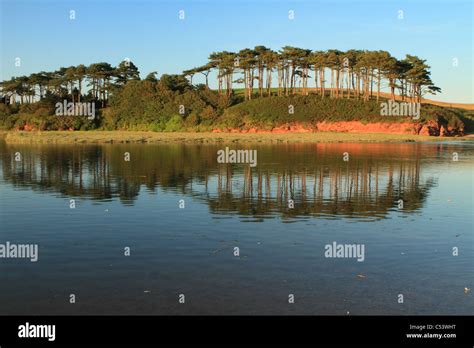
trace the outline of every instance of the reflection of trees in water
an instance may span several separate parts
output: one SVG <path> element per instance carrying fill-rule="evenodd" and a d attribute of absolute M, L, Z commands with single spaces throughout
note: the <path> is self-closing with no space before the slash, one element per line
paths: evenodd
<path fill-rule="evenodd" d="M 83 197 L 95 200 L 106 200 L 118 197 L 125 203 L 132 203 L 138 196 L 141 187 L 145 186 L 149 191 L 155 191 L 158 186 L 164 189 L 172 189 L 187 193 L 188 186 L 194 178 L 198 179 L 204 175 L 208 175 L 212 164 L 215 168 L 215 158 L 201 160 L 199 149 L 191 151 L 181 145 L 171 146 L 164 148 L 115 145 L 111 146 L 75 146 L 63 145 L 33 146 L 17 145 L 13 146 L 3 145 L 0 161 L 4 180 L 17 187 L 26 187 L 39 191 L 55 191 L 69 197 Z M 130 152 L 131 158 L 130 163 L 124 160 L 124 152 Z M 15 152 L 21 152 L 22 161 L 15 161 Z"/>
<path fill-rule="evenodd" d="M 100 147 L 89 147 L 55 146 L 39 147 L 15 146 L 14 148 L 2 153 L 2 167 L 4 179 L 17 187 L 29 187 L 34 190 L 59 192 L 64 195 L 74 197 L 83 196 L 93 199 L 110 199 L 117 193 L 126 192 L 125 196 L 136 197 L 138 190 L 134 193 L 129 184 L 123 184 L 120 180 L 112 182 L 110 175 L 110 164 Z M 22 161 L 18 162 L 14 160 L 14 153 L 17 151 L 21 153 Z"/>
<path fill-rule="evenodd" d="M 212 211 L 233 211 L 245 215 L 263 216 L 273 211 L 278 211 L 285 217 L 308 215 L 336 215 L 383 216 L 389 210 L 398 206 L 398 200 L 403 199 L 403 211 L 410 212 L 421 208 L 428 194 L 428 190 L 435 184 L 433 179 L 427 180 L 424 184 L 420 184 L 420 162 L 418 157 L 410 161 L 394 161 L 387 164 L 371 160 L 355 160 L 342 165 L 335 163 L 329 167 L 321 166 L 295 171 L 290 169 L 272 173 L 268 170 L 253 169 L 247 166 L 240 176 L 233 173 L 231 165 L 220 169 L 217 174 L 217 195 L 207 198 Z M 243 183 L 243 188 L 237 193 L 233 184 L 235 180 Z M 289 200 L 294 201 L 294 208 L 289 208 Z"/>
<path fill-rule="evenodd" d="M 353 148 L 350 162 L 342 162 L 338 145 L 258 146 L 258 165 L 255 169 L 245 165 L 217 165 L 216 151 L 224 146 L 203 146 L 174 144 L 157 146 L 129 145 L 87 146 L 3 146 L 1 158 L 2 171 L 4 180 L 17 187 L 27 187 L 33 190 L 59 192 L 68 197 L 82 197 L 95 200 L 110 200 L 118 197 L 123 203 L 134 204 L 142 187 L 155 192 L 157 187 L 204 200 L 214 213 L 232 212 L 244 215 L 263 216 L 277 212 L 287 218 L 309 215 L 384 216 L 389 209 L 395 208 L 399 199 L 404 201 L 404 211 L 414 211 L 420 208 L 426 199 L 429 190 L 434 184 L 433 179 L 420 184 L 420 155 L 415 144 L 397 148 L 387 160 L 386 152 L 394 149 Z M 16 162 L 13 155 L 18 151 L 22 156 L 22 161 Z M 131 162 L 124 161 L 124 152 L 130 152 Z M 294 209 L 288 209 L 289 199 L 294 200 Z"/>

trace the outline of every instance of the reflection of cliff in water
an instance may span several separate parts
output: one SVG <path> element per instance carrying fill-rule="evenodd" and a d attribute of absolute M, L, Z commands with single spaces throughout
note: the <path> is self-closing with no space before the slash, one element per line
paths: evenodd
<path fill-rule="evenodd" d="M 329 216 L 336 215 L 366 217 L 384 217 L 390 209 L 397 209 L 397 201 L 401 198 L 404 202 L 403 212 L 414 212 L 423 206 L 430 188 L 435 184 L 433 179 L 422 180 L 420 176 L 421 166 L 419 144 L 311 144 L 258 146 L 258 165 L 255 169 L 245 165 L 216 164 L 216 151 L 225 146 L 207 145 L 186 145 L 180 144 L 153 146 L 133 145 L 78 146 L 56 145 L 31 146 L 2 144 L 0 162 L 3 180 L 16 187 L 23 187 L 38 191 L 58 192 L 68 197 L 102 200 L 120 199 L 124 204 L 133 204 L 142 188 L 156 192 L 157 188 L 189 196 L 207 203 L 211 211 L 216 214 L 231 213 L 258 218 L 277 214 L 285 218 L 318 215 Z M 347 151 L 351 155 L 348 162 L 342 161 L 342 153 Z M 20 152 L 23 159 L 19 162 L 15 161 L 15 152 Z M 130 163 L 124 160 L 124 152 L 130 152 Z M 288 200 L 294 200 L 294 209 L 288 209 Z"/>

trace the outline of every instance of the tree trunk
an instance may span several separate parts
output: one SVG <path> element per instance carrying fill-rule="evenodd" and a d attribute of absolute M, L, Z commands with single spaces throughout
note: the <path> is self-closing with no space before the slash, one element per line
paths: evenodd
<path fill-rule="evenodd" d="M 320 71 L 321 75 L 320 79 L 321 89 L 321 97 L 324 98 L 325 96 L 325 68 L 323 67 Z"/>
<path fill-rule="evenodd" d="M 334 95 L 334 71 L 331 67 L 330 71 L 331 69 L 331 80 L 330 87 L 331 87 L 330 94 L 331 99 Z"/>
<path fill-rule="evenodd" d="M 315 67 L 314 72 L 314 77 L 315 87 L 315 91 L 317 94 L 318 86 L 318 79 L 319 69 L 318 71 Z"/>
<path fill-rule="evenodd" d="M 267 96 L 270 96 L 271 94 L 271 87 L 272 75 L 272 71 L 271 67 L 269 70 L 267 67 Z"/>
<path fill-rule="evenodd" d="M 378 84 L 377 95 L 377 102 L 379 101 L 380 95 L 381 85 L 380 87 L 381 81 L 381 74 L 379 69 L 378 72 L 378 79 L 377 86 Z"/>
<path fill-rule="evenodd" d="M 347 99 L 350 99 L 351 89 L 351 81 L 352 73 L 350 69 L 348 69 L 347 72 Z"/>
<path fill-rule="evenodd" d="M 395 101 L 395 84 L 393 79 L 389 79 L 389 81 L 391 92 L 391 100 L 394 101 Z"/>
<path fill-rule="evenodd" d="M 78 82 L 79 89 L 78 98 L 78 102 L 80 102 L 81 98 L 82 83 L 82 79 L 79 79 Z"/>
<path fill-rule="evenodd" d="M 281 81 L 282 83 L 281 78 L 282 80 L 281 74 L 282 76 L 280 67 L 278 64 L 277 69 L 277 74 L 278 84 L 278 88 L 277 95 L 280 96 L 281 94 Z"/>

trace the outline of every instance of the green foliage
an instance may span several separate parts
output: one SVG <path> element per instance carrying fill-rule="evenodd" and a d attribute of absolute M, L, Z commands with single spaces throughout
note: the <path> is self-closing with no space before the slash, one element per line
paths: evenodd
<path fill-rule="evenodd" d="M 265 129 L 293 122 L 312 124 L 323 121 L 333 122 L 340 121 L 360 121 L 365 124 L 371 122 L 406 122 L 412 120 L 406 117 L 380 116 L 380 103 L 373 100 L 366 101 L 355 99 L 342 99 L 324 98 L 314 95 L 305 96 L 297 95 L 295 96 L 278 96 L 254 99 L 229 107 L 217 121 L 221 127 L 240 128 L 259 127 Z M 421 117 L 420 121 L 425 122 L 431 120 L 458 127 L 463 127 L 463 122 L 457 113 L 445 108 L 431 105 L 423 105 L 421 109 Z M 289 111 L 290 104 L 294 109 L 293 115 Z"/>
<path fill-rule="evenodd" d="M 244 124 L 251 127 L 256 127 L 276 125 L 292 122 L 312 123 L 320 121 L 342 121 L 371 119 L 380 118 L 380 106 L 374 101 L 365 102 L 352 99 L 339 99 L 321 98 L 313 95 L 307 96 L 295 95 L 297 96 L 288 96 L 261 98 L 255 99 L 235 105 L 227 109 L 220 121 L 221 123 L 238 127 Z M 293 106 L 293 114 L 290 113 L 290 106 Z"/>
<path fill-rule="evenodd" d="M 201 123 L 210 124 L 219 117 L 222 108 L 225 104 L 217 93 L 206 88 L 193 88 L 184 80 L 173 75 L 164 75 L 159 81 L 155 82 L 149 80 L 139 81 L 130 81 L 110 99 L 110 107 L 105 111 L 102 120 L 102 128 L 107 129 L 147 130 L 160 131 L 178 131 L 186 128 L 197 126 Z M 184 114 L 180 115 L 180 106 L 184 107 Z"/>
<path fill-rule="evenodd" d="M 182 130 L 183 124 L 182 118 L 178 115 L 175 115 L 171 117 L 166 124 L 164 131 L 167 132 L 174 132 Z"/>
<path fill-rule="evenodd" d="M 130 80 L 111 96 L 109 107 L 99 110 L 96 120 L 89 120 L 85 117 L 66 117 L 54 116 L 56 97 L 50 95 L 35 103 L 25 104 L 0 105 L 0 129 L 77 130 L 100 129 L 109 130 L 163 131 L 172 132 L 189 130 L 196 131 L 209 131 L 216 128 L 252 128 L 269 129 L 289 123 L 313 124 L 322 121 L 359 121 L 365 124 L 372 122 L 406 122 L 412 119 L 405 117 L 380 116 L 381 109 L 380 103 L 387 100 L 381 99 L 378 103 L 374 98 L 370 100 L 322 97 L 316 94 L 266 97 L 245 101 L 239 96 L 225 97 L 203 85 L 193 87 L 184 78 L 174 75 L 165 75 L 159 80 Z M 423 103 L 421 111 L 421 119 L 415 122 L 425 123 L 431 120 L 445 126 L 462 129 L 466 126 L 466 130 L 474 128 L 474 116 L 459 109 L 450 109 Z M 289 113 L 289 106 L 293 107 L 295 113 Z M 184 107 L 184 113 L 180 113 L 180 107 Z"/>
<path fill-rule="evenodd" d="M 42 101 L 33 104 L 9 105 L 0 104 L 0 129 L 14 129 L 21 130 L 25 129 L 38 130 L 66 130 L 70 129 L 77 130 L 88 130 L 97 128 L 98 124 L 98 119 L 90 120 L 86 117 L 70 116 L 58 116 L 54 115 L 55 110 L 54 105 L 49 102 Z"/>
<path fill-rule="evenodd" d="M 451 111 L 455 112 L 464 124 L 465 126 L 465 131 L 468 133 L 474 133 L 474 110 L 454 109 Z"/>

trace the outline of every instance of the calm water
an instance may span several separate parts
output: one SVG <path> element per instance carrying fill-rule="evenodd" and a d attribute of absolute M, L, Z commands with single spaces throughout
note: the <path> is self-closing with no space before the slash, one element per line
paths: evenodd
<path fill-rule="evenodd" d="M 464 287 L 474 289 L 473 185 L 474 159 L 474 142 L 447 143 L 262 145 L 251 148 L 258 150 L 258 165 L 254 168 L 241 164 L 218 164 L 216 152 L 226 145 L 9 145 L 0 142 L 0 243 L 38 243 L 40 259 L 35 263 L 22 259 L 0 259 L 0 314 L 348 314 L 474 314 L 474 290 L 466 293 Z M 365 245 L 365 261 L 359 262 L 353 258 L 325 258 L 325 245 L 333 242 Z M 69 294 L 76 294 L 76 304 L 69 304 Z M 288 304 L 288 294 L 295 294 L 295 304 Z M 185 304 L 178 303 L 178 294 L 185 294 Z M 124 247 L 131 247 L 131 256 L 124 256 Z M 343 162 L 343 152 L 349 152 L 349 162 Z M 21 162 L 15 162 L 15 152 L 22 154 Z M 131 161 L 124 161 L 124 152 L 130 152 Z M 70 198 L 76 201 L 76 209 L 70 209 Z M 398 303 L 398 294 L 404 294 L 404 304 Z M 460 154 L 457 162 L 452 160 L 452 152 Z M 288 208 L 288 199 L 294 199 L 294 208 Z M 453 247 L 459 248 L 459 256 L 453 256 Z M 235 247 L 240 248 L 240 256 L 234 256 Z M 180 210 L 179 200 L 184 200 L 185 208 Z M 403 199 L 403 208 L 398 207 L 398 199 Z"/>

